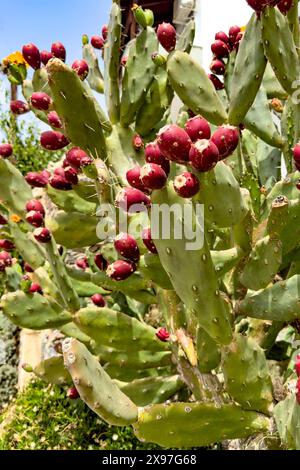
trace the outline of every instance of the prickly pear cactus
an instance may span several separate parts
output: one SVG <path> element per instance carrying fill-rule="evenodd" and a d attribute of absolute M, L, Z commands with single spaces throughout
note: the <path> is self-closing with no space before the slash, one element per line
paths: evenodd
<path fill-rule="evenodd" d="M 216 32 L 210 75 L 190 53 L 195 29 L 192 20 L 178 38 L 174 26 L 164 23 L 153 29 L 153 12 L 134 6 L 134 13 L 140 31 L 123 51 L 120 2 L 113 2 L 109 25 L 103 28 L 103 36 L 83 37 L 83 58 L 67 66 L 64 45 L 53 43 L 51 53 L 41 52 L 33 43 L 23 46 L 23 57 L 34 70 L 32 80 L 24 75 L 24 66 L 6 61 L 7 78 L 22 86 L 24 101 L 11 102 L 11 111 L 16 115 L 31 111 L 50 128 L 41 134 L 41 145 L 52 151 L 65 148 L 65 159 L 51 172 L 28 173 L 24 179 L 14 166 L 13 144 L 0 144 L 0 190 L 1 210 L 0 269 L 3 294 L 0 303 L 1 310 L 14 324 L 35 330 L 58 329 L 65 341 L 56 347 L 57 355 L 33 369 L 28 364 L 25 369 L 52 383 L 74 382 L 68 398 L 81 398 L 106 422 L 117 425 L 132 424 L 139 439 L 168 447 L 204 446 L 232 439 L 244 439 L 258 434 L 290 449 L 300 449 L 299 417 L 300 397 L 299 317 L 300 241 L 300 146 L 298 86 L 300 37 L 296 2 L 247 1 L 254 11 L 245 28 L 231 27 L 229 33 Z M 170 112 L 175 94 L 183 101 L 177 122 L 172 121 Z M 106 110 L 102 109 L 93 91 L 105 94 Z M 46 211 L 43 202 L 47 195 L 56 210 Z M 104 70 L 100 70 L 97 49 L 103 49 Z"/>

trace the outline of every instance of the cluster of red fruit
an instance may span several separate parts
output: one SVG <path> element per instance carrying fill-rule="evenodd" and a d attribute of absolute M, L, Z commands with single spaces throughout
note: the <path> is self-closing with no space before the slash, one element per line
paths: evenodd
<path fill-rule="evenodd" d="M 220 90 L 224 88 L 224 83 L 217 76 L 224 76 L 226 69 L 226 65 L 225 61 L 229 58 L 230 52 L 238 50 L 240 42 L 243 36 L 243 32 L 239 26 L 235 25 L 235 26 L 230 27 L 228 34 L 222 31 L 215 34 L 215 40 L 211 46 L 211 50 L 213 54 L 213 59 L 211 63 L 210 68 L 212 74 L 209 74 L 209 77 L 212 82 L 217 90 Z"/>
<path fill-rule="evenodd" d="M 259 14 L 268 6 L 274 7 L 277 6 L 281 12 L 283 14 L 287 14 L 287 13 L 291 8 L 293 6 L 294 0 L 247 0 L 247 2 L 251 8 L 252 8 Z"/>

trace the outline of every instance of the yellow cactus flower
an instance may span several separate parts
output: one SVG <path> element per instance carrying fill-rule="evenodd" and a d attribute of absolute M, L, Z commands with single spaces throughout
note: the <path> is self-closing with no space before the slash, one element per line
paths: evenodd
<path fill-rule="evenodd" d="M 9 64 L 24 65 L 27 67 L 29 66 L 25 60 L 21 52 L 17 51 L 13 53 L 12 53 L 2 60 L 2 63 L 6 66 L 11 65 Z"/>
<path fill-rule="evenodd" d="M 21 219 L 17 214 L 12 214 L 10 217 L 10 220 L 13 222 L 18 223 L 22 220 Z"/>

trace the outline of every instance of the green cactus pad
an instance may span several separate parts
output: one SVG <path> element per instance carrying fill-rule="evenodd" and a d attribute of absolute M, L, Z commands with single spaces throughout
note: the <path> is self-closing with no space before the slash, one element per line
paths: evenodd
<path fill-rule="evenodd" d="M 172 290 L 172 285 L 168 276 L 161 264 L 158 256 L 154 254 L 150 253 L 146 253 L 145 255 L 141 257 L 139 264 L 139 270 L 141 274 L 144 278 L 153 282 L 164 289 L 168 290 Z"/>
<path fill-rule="evenodd" d="M 112 379 L 127 383 L 132 381 L 150 377 L 156 377 L 169 376 L 171 375 L 171 371 L 169 367 L 158 367 L 151 369 L 146 369 L 138 370 L 133 368 L 131 369 L 127 367 L 123 368 L 118 365 L 110 364 L 112 363 L 107 363 L 104 367 L 106 371 Z"/>
<path fill-rule="evenodd" d="M 200 372 L 204 373 L 208 373 L 215 369 L 219 366 L 221 359 L 221 353 L 219 347 L 216 343 L 202 328 L 197 328 L 197 336 L 196 341 L 198 361 L 198 365 Z"/>
<path fill-rule="evenodd" d="M 121 392 L 101 366 L 93 355 L 89 352 L 85 346 L 76 340 L 68 338 L 64 341 L 63 346 L 64 362 L 83 401 L 102 419 L 112 425 L 123 426 L 137 421 L 138 409 L 134 404 L 125 394 Z"/>
<path fill-rule="evenodd" d="M 300 434 L 299 430 L 300 414 L 300 407 L 295 397 L 291 395 L 282 401 L 277 404 L 274 409 L 274 416 L 276 423 L 279 435 L 286 447 L 290 450 L 300 450 Z"/>
<path fill-rule="evenodd" d="M 65 191 L 57 190 L 48 185 L 47 189 L 47 193 L 50 198 L 55 205 L 60 209 L 66 212 L 77 212 L 82 213 L 88 215 L 95 215 L 97 208 L 97 204 L 87 201 L 82 198 L 73 190 L 69 191 Z"/>
<path fill-rule="evenodd" d="M 196 28 L 194 19 L 190 19 L 186 25 L 185 26 L 177 41 L 176 49 L 185 52 L 190 53 L 191 50 L 193 46 L 195 36 Z"/>
<path fill-rule="evenodd" d="M 92 344 L 93 349 L 99 358 L 103 363 L 109 363 L 115 366 L 122 367 L 127 367 L 130 369 L 134 369 L 138 370 L 149 369 L 160 367 L 170 366 L 172 363 L 172 355 L 171 351 L 159 351 L 155 352 L 146 350 L 136 351 L 135 350 L 131 351 L 126 349 L 122 350 L 118 350 L 111 347 L 97 345 L 94 341 Z"/>
<path fill-rule="evenodd" d="M 33 373 L 39 378 L 51 384 L 56 384 L 60 385 L 68 383 L 72 383 L 71 378 L 67 370 L 64 365 L 63 358 L 62 356 L 55 356 L 41 362 L 33 369 Z"/>
<path fill-rule="evenodd" d="M 1 301 L 1 307 L 5 315 L 15 324 L 23 328 L 28 328 L 34 330 L 39 330 L 53 328 L 57 328 L 71 321 L 71 316 L 68 312 L 64 311 L 62 307 L 54 301 L 46 296 L 43 296 L 39 294 L 26 294 L 20 291 L 19 291 L 2 296 Z"/>
<path fill-rule="evenodd" d="M 91 338 L 83 333 L 73 322 L 70 322 L 60 327 L 59 330 L 67 337 L 71 337 L 76 339 L 87 346 L 90 349 L 92 349 L 91 344 Z"/>
<path fill-rule="evenodd" d="M 139 410 L 138 422 L 134 426 L 135 433 L 141 441 L 153 442 L 164 447 L 186 448 L 211 445 L 222 440 L 247 437 L 254 434 L 268 430 L 270 423 L 269 419 L 261 414 L 250 411 L 245 411 L 239 406 L 232 404 L 225 404 L 218 407 L 211 403 L 175 403 L 168 405 L 153 405 Z M 157 426 L 159 426 L 159 433 L 157 433 Z"/>
<path fill-rule="evenodd" d="M 69 212 L 59 211 L 55 217 L 55 218 L 46 217 L 46 222 L 47 226 L 52 233 L 57 243 L 62 245 L 69 249 L 80 248 L 96 244 L 99 240 L 96 230 L 98 220 L 97 217 L 77 212 Z M 84 227 L 84 230 L 79 230 L 79 227 Z M 72 233 L 72 237 L 70 237 L 70 233 Z"/>
<path fill-rule="evenodd" d="M 264 49 L 261 34 L 261 24 L 255 12 L 247 26 L 247 27 L 239 48 L 235 63 L 231 86 L 229 117 L 230 124 L 237 126 L 242 122 L 254 101 L 261 84 L 267 63 L 264 53 Z"/>
<path fill-rule="evenodd" d="M 212 259 L 215 269 L 218 278 L 222 277 L 229 271 L 234 268 L 237 262 L 242 258 L 244 254 L 242 250 L 238 246 L 227 250 L 211 251 L 211 255 Z"/>
<path fill-rule="evenodd" d="M 90 44 L 83 45 L 82 56 L 87 63 L 89 67 L 89 72 L 87 78 L 87 80 L 91 88 L 95 91 L 102 94 L 104 91 L 104 82 L 102 74 L 99 65 L 97 56 L 93 48 Z"/>
<path fill-rule="evenodd" d="M 9 224 L 11 236 L 14 238 L 14 242 L 18 251 L 24 260 L 34 269 L 35 269 L 43 265 L 45 261 L 45 255 L 43 249 L 35 240 L 31 232 L 24 232 L 20 227 L 18 223 L 12 222 L 10 219 Z"/>
<path fill-rule="evenodd" d="M 25 206 L 28 200 L 32 199 L 32 194 L 30 186 L 27 184 L 22 175 L 14 165 L 9 161 L 2 158 L 0 160 L 0 198 L 1 202 L 7 206 L 12 213 L 16 214 L 22 218 L 24 218 L 25 214 Z"/>
<path fill-rule="evenodd" d="M 269 62 L 268 61 L 262 83 L 265 90 L 269 99 L 277 98 L 283 100 L 287 99 L 288 95 L 284 89 L 282 87 L 277 79 L 271 66 Z"/>
<path fill-rule="evenodd" d="M 218 95 L 212 83 L 203 68 L 192 58 L 186 52 L 176 51 L 168 57 L 167 67 L 169 79 L 174 90 L 186 106 L 196 114 L 200 114 L 214 124 L 219 125 L 227 121 L 228 116 Z"/>
<path fill-rule="evenodd" d="M 273 400 L 272 393 L 272 385 L 267 363 L 264 352 L 256 343 L 256 342 L 241 335 L 236 335 L 232 344 L 222 350 L 222 367 L 224 375 L 226 389 L 232 398 L 244 408 L 269 414 L 272 409 L 272 404 Z"/>

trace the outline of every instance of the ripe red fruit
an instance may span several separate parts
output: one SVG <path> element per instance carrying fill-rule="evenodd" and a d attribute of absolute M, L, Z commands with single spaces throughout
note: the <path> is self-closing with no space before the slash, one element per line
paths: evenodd
<path fill-rule="evenodd" d="M 20 100 L 15 100 L 10 102 L 10 109 L 12 113 L 18 115 L 22 115 L 30 111 L 28 104 Z"/>
<path fill-rule="evenodd" d="M 300 377 L 299 377 L 297 382 L 296 389 L 296 399 L 298 404 L 300 405 Z"/>
<path fill-rule="evenodd" d="M 45 210 L 42 204 L 39 200 L 35 199 L 32 199 L 27 202 L 25 207 L 27 212 L 34 211 L 40 212 L 43 215 L 45 215 Z"/>
<path fill-rule="evenodd" d="M 146 188 L 151 189 L 149 190 L 162 189 L 166 184 L 167 180 L 167 176 L 162 167 L 154 163 L 146 163 L 141 169 L 141 179 Z"/>
<path fill-rule="evenodd" d="M 67 152 L 66 159 L 69 165 L 77 169 L 79 169 L 86 164 L 88 164 L 92 163 L 92 160 L 81 148 L 77 147 L 73 147 Z"/>
<path fill-rule="evenodd" d="M 25 272 L 29 273 L 33 273 L 34 271 L 32 267 L 26 262 L 24 264 L 24 268 Z"/>
<path fill-rule="evenodd" d="M 48 150 L 53 151 L 59 150 L 67 146 L 69 143 L 68 139 L 61 133 L 58 131 L 46 131 L 42 133 L 40 139 L 41 146 Z"/>
<path fill-rule="evenodd" d="M 103 256 L 102 254 L 98 254 L 94 256 L 94 261 L 96 265 L 100 271 L 106 271 L 108 265 L 107 261 Z"/>
<path fill-rule="evenodd" d="M 55 111 L 52 111 L 48 113 L 47 118 L 48 122 L 52 127 L 57 128 L 59 129 L 63 127 L 62 124 L 62 123 L 58 115 Z"/>
<path fill-rule="evenodd" d="M 51 49 L 53 56 L 63 61 L 63 63 L 66 59 L 66 50 L 64 46 L 61 42 L 56 42 L 52 44 Z"/>
<path fill-rule="evenodd" d="M 122 281 L 126 279 L 132 275 L 136 270 L 136 267 L 134 263 L 128 261 L 118 260 L 108 266 L 106 273 L 108 277 L 116 281 Z"/>
<path fill-rule="evenodd" d="M 55 174 L 49 179 L 49 183 L 54 189 L 61 190 L 71 190 L 72 188 L 72 184 L 70 184 L 64 176 L 56 174 Z"/>
<path fill-rule="evenodd" d="M 133 168 L 127 171 L 126 176 L 126 178 L 130 186 L 144 192 L 148 192 L 147 188 L 146 188 L 141 179 L 141 167 L 137 165 Z"/>
<path fill-rule="evenodd" d="M 184 172 L 176 177 L 173 184 L 175 190 L 178 195 L 184 198 L 190 198 L 194 196 L 198 193 L 200 188 L 200 184 L 198 178 L 192 173 L 188 172 Z"/>
<path fill-rule="evenodd" d="M 229 49 L 228 45 L 224 42 L 220 40 L 216 40 L 211 46 L 211 50 L 214 55 L 219 59 L 225 58 L 229 56 Z"/>
<path fill-rule="evenodd" d="M 0 225 L 6 225 L 8 224 L 8 220 L 1 214 L 0 215 Z"/>
<path fill-rule="evenodd" d="M 67 182 L 68 182 L 73 185 L 77 185 L 78 183 L 78 170 L 70 166 L 64 168 L 64 176 Z"/>
<path fill-rule="evenodd" d="M 108 34 L 108 27 L 107 25 L 103 25 L 102 30 L 102 36 L 104 40 L 105 41 L 106 41 Z"/>
<path fill-rule="evenodd" d="M 288 13 L 288 12 L 291 8 L 294 0 L 280 0 L 277 4 L 277 6 L 281 12 L 284 15 Z"/>
<path fill-rule="evenodd" d="M 211 139 L 214 144 L 216 145 L 219 151 L 219 161 L 229 156 L 234 152 L 238 145 L 239 141 L 239 129 L 235 127 L 229 125 L 225 125 L 218 128 L 213 135 Z"/>
<path fill-rule="evenodd" d="M 35 70 L 40 68 L 41 64 L 41 59 L 39 50 L 34 44 L 30 43 L 25 45 L 24 45 L 22 49 L 22 54 L 27 63 Z"/>
<path fill-rule="evenodd" d="M 37 93 L 33 93 L 30 100 L 33 107 L 38 110 L 48 111 L 52 103 L 52 99 L 51 98 L 48 94 L 41 92 L 35 92 Z"/>
<path fill-rule="evenodd" d="M 41 61 L 46 67 L 47 63 L 55 56 L 51 52 L 44 50 L 42 52 L 41 50 L 40 57 Z"/>
<path fill-rule="evenodd" d="M 150 252 L 154 254 L 157 254 L 157 250 L 154 243 L 152 239 L 151 233 L 151 229 L 149 228 L 147 228 L 142 231 L 142 239 L 145 246 L 148 250 Z"/>
<path fill-rule="evenodd" d="M 169 340 L 170 336 L 170 335 L 166 329 L 164 328 L 160 328 L 156 331 L 156 335 L 159 340 L 163 342 L 167 342 Z"/>
<path fill-rule="evenodd" d="M 229 30 L 229 41 L 231 46 L 233 46 L 235 43 L 238 35 L 241 31 L 241 28 L 239 26 L 235 25 L 233 26 L 231 26 Z"/>
<path fill-rule="evenodd" d="M 123 211 L 132 213 L 145 211 L 144 210 L 145 207 L 149 207 L 151 205 L 151 201 L 149 197 L 141 191 L 135 188 L 127 187 L 119 191 L 119 193 L 117 194 L 115 202 L 116 206 L 123 210 Z"/>
<path fill-rule="evenodd" d="M 300 377 L 300 356 L 299 354 L 296 358 L 295 365 L 295 370 L 298 377 Z"/>
<path fill-rule="evenodd" d="M 76 261 L 76 266 L 81 269 L 84 270 L 88 268 L 89 266 L 89 265 L 88 261 L 86 257 L 81 257 L 83 258 L 78 258 Z"/>
<path fill-rule="evenodd" d="M 140 135 L 136 134 L 135 134 L 132 140 L 132 142 L 134 149 L 138 151 L 142 149 L 144 147 L 144 143 L 142 137 Z"/>
<path fill-rule="evenodd" d="M 207 172 L 213 169 L 218 162 L 219 158 L 219 152 L 217 147 L 211 140 L 199 140 L 194 144 L 192 146 L 190 152 L 190 162 L 194 168 L 201 172 Z"/>
<path fill-rule="evenodd" d="M 1 249 L 9 251 L 13 250 L 15 248 L 15 244 L 11 241 L 7 239 L 0 239 L 0 249 Z"/>
<path fill-rule="evenodd" d="M 157 143 L 158 142 L 152 142 L 148 144 L 147 143 L 145 150 L 145 159 L 147 163 L 154 163 L 162 167 L 162 168 L 166 174 L 168 176 L 170 172 L 170 163 L 162 154 Z"/>
<path fill-rule="evenodd" d="M 225 63 L 220 59 L 213 59 L 212 63 L 211 61 L 210 69 L 214 74 L 219 75 L 224 75 L 225 73 Z"/>
<path fill-rule="evenodd" d="M 220 40 L 226 43 L 227 44 L 229 44 L 229 38 L 227 34 L 225 32 L 221 31 L 215 34 L 215 40 Z"/>
<path fill-rule="evenodd" d="M 192 141 L 193 142 L 194 142 L 200 139 L 210 139 L 211 135 L 211 130 L 208 121 L 200 116 L 195 116 L 187 121 L 185 126 L 185 130 L 189 136 Z"/>
<path fill-rule="evenodd" d="M 162 128 L 159 132 L 157 138 L 157 143 L 162 155 L 168 159 L 177 163 L 186 163 L 189 158 L 189 153 L 191 146 L 191 141 L 188 135 L 185 130 L 176 125 L 167 125 Z"/>
<path fill-rule="evenodd" d="M 45 228 L 38 228 L 34 230 L 33 234 L 36 240 L 41 243 L 47 243 L 51 241 L 51 233 L 48 229 L 44 227 Z"/>
<path fill-rule="evenodd" d="M 99 50 L 103 49 L 104 43 L 104 42 L 103 38 L 97 35 L 95 35 L 91 37 L 91 43 L 94 48 Z"/>
<path fill-rule="evenodd" d="M 127 259 L 135 262 L 139 260 L 140 256 L 140 254 L 137 242 L 134 237 L 127 233 L 121 233 L 115 238 L 114 242 L 114 246 L 117 252 L 122 256 Z"/>
<path fill-rule="evenodd" d="M 89 67 L 86 61 L 82 59 L 83 60 L 78 60 L 74 61 L 72 65 L 72 69 L 74 69 L 81 80 L 85 80 L 89 73 Z"/>
<path fill-rule="evenodd" d="M 36 227 L 41 227 L 44 223 L 44 217 L 42 213 L 37 211 L 31 211 L 27 213 L 26 218 L 27 222 L 33 226 Z"/>
<path fill-rule="evenodd" d="M 293 152 L 294 160 L 296 164 L 300 164 L 300 142 L 296 144 L 293 150 Z"/>
<path fill-rule="evenodd" d="M 80 396 L 76 388 L 74 387 L 72 387 L 68 389 L 67 394 L 67 398 L 74 400 L 74 399 L 78 399 Z"/>
<path fill-rule="evenodd" d="M 6 251 L 1 251 L 0 254 L 0 272 L 6 271 L 5 270 L 6 267 L 10 267 L 12 264 L 12 259 L 10 254 Z"/>
<path fill-rule="evenodd" d="M 44 187 L 48 184 L 49 180 L 50 174 L 48 171 L 44 170 L 40 172 L 29 172 L 25 177 L 25 179 L 30 186 L 35 187 Z"/>
<path fill-rule="evenodd" d="M 7 143 L 2 143 L 4 144 L 0 144 L 0 156 L 4 158 L 8 158 L 9 157 L 13 154 L 13 146 L 11 144 Z"/>
<path fill-rule="evenodd" d="M 97 293 L 91 297 L 91 301 L 98 307 L 105 307 L 106 303 L 104 298 L 101 294 Z"/>
<path fill-rule="evenodd" d="M 216 75 L 212 74 L 208 74 L 208 78 L 210 79 L 214 86 L 217 91 L 225 88 L 224 84 Z"/>
<path fill-rule="evenodd" d="M 157 37 L 160 43 L 164 49 L 168 52 L 170 52 L 174 50 L 176 45 L 176 31 L 174 27 L 169 23 L 164 22 L 158 26 L 157 31 Z"/>
<path fill-rule="evenodd" d="M 30 287 L 29 288 L 28 292 L 32 294 L 36 293 L 43 294 L 43 291 L 41 286 L 37 283 L 32 283 Z"/>

